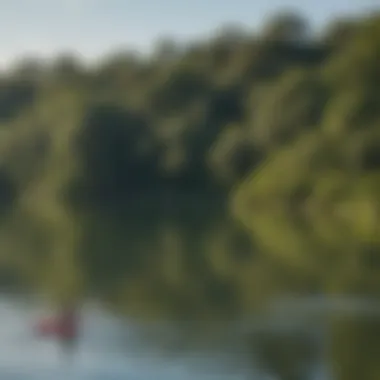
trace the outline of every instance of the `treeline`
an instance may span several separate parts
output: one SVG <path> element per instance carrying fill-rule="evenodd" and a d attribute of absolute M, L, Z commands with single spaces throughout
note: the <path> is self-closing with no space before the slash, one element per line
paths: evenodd
<path fill-rule="evenodd" d="M 96 67 L 85 67 L 75 57 L 63 56 L 53 62 L 26 61 L 3 74 L 0 80 L 1 161 L 0 172 L 0 195 L 3 213 L 14 203 L 32 205 L 35 210 L 52 214 L 61 208 L 110 209 L 144 192 L 173 196 L 179 193 L 228 193 L 237 187 L 238 201 L 244 212 L 255 206 L 281 201 L 291 204 L 307 199 L 310 204 L 326 204 L 337 199 L 368 199 L 377 195 L 376 171 L 380 165 L 379 92 L 380 66 L 380 19 L 379 15 L 349 20 L 338 20 L 318 35 L 311 30 L 307 21 L 298 15 L 283 14 L 275 17 L 258 33 L 254 34 L 235 27 L 226 28 L 210 39 L 181 46 L 170 40 L 161 41 L 149 58 L 126 52 L 109 57 Z"/>

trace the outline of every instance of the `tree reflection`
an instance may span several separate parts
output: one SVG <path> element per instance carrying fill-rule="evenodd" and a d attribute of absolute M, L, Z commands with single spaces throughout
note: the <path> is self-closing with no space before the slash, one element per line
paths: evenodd
<path fill-rule="evenodd" d="M 380 333 L 380 323 L 378 315 L 376 316 L 369 316 L 365 318 L 358 318 L 343 316 L 333 321 L 331 328 L 331 336 L 330 359 L 333 370 L 337 380 L 352 380 L 356 379 L 371 380 L 379 379 L 380 373 L 380 365 L 379 361 L 380 349 L 380 343 L 379 339 Z"/>
<path fill-rule="evenodd" d="M 1 229 L 2 267 L 7 268 L 2 280 L 13 281 L 18 278 L 24 283 L 48 294 L 57 303 L 68 297 L 81 297 L 85 294 L 95 295 L 118 314 L 143 320 L 169 320 L 180 323 L 188 332 L 182 347 L 191 341 L 215 342 L 242 318 L 249 321 L 251 316 L 265 316 L 271 302 L 286 296 L 338 295 L 378 296 L 380 281 L 378 260 L 379 248 L 375 242 L 361 241 L 345 234 L 344 228 L 330 220 L 308 225 L 279 211 L 260 215 L 249 235 L 217 207 L 196 209 L 173 203 L 172 213 L 162 211 L 159 200 L 151 200 L 151 204 L 131 205 L 117 212 L 86 215 L 73 214 L 71 218 L 46 219 L 20 210 L 9 217 Z M 376 338 L 380 326 L 374 317 L 363 320 L 344 317 L 333 320 L 324 345 L 337 380 L 362 379 L 378 379 L 380 369 L 375 358 L 380 351 Z M 259 333 L 248 333 L 252 360 L 270 372 L 276 373 L 284 380 L 303 379 L 308 368 L 317 360 L 321 360 L 321 342 L 313 335 L 297 329 L 291 332 L 269 330 Z M 246 340 L 246 333 L 239 334 L 233 340 Z M 46 234 L 47 225 L 54 233 Z M 7 278 L 6 273 L 18 274 Z M 292 313 L 297 319 L 297 310 Z M 284 319 L 293 317 L 284 315 Z"/>

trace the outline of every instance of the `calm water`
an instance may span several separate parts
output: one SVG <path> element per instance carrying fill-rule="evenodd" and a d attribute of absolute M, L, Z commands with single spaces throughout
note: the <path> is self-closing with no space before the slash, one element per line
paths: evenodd
<path fill-rule="evenodd" d="M 358 373 L 352 373 L 352 368 L 360 368 L 359 358 L 352 356 L 349 362 L 334 362 L 339 356 L 339 351 L 336 358 L 331 357 L 334 347 L 358 353 L 368 348 L 356 347 L 357 341 L 353 337 L 368 339 L 366 335 L 379 330 L 380 306 L 373 302 L 351 299 L 334 299 L 329 302 L 321 299 L 285 299 L 274 301 L 264 317 L 254 316 L 238 324 L 232 324 L 213 338 L 218 341 L 189 344 L 189 335 L 179 327 L 162 322 L 139 323 L 120 318 L 112 314 L 94 301 L 85 303 L 82 310 L 83 329 L 77 353 L 72 363 L 68 367 L 62 359 L 59 349 L 54 340 L 37 338 L 32 333 L 31 326 L 38 316 L 49 311 L 45 302 L 34 297 L 3 295 L 0 299 L 0 375 L 2 379 L 54 379 L 70 377 L 76 379 L 190 379 L 195 377 L 201 379 L 338 379 L 337 372 L 350 370 L 351 376 L 341 378 L 366 378 L 371 379 L 376 377 L 356 377 Z"/>
<path fill-rule="evenodd" d="M 70 372 L 70 378 L 81 379 L 122 379 L 127 377 L 133 379 L 171 379 L 210 378 L 211 375 L 221 379 L 246 378 L 247 363 L 236 366 L 237 352 L 227 346 L 213 350 L 202 348 L 180 352 L 173 347 L 163 345 L 163 342 L 174 344 L 182 338 L 174 329 L 161 323 L 152 323 L 146 326 L 117 318 L 93 301 L 83 305 L 82 316 L 83 329 L 76 357 L 69 367 L 62 362 L 59 349 L 53 340 L 36 338 L 32 333 L 31 325 L 46 308 L 46 304 L 40 300 L 8 295 L 0 298 L 0 373 L 1 379 L 18 379 L 65 378 Z"/>
<path fill-rule="evenodd" d="M 339 226 L 321 224 L 322 228 L 308 228 L 280 215 L 269 214 L 260 216 L 252 231 L 244 231 L 217 207 L 200 207 L 198 202 L 182 202 L 182 207 L 165 207 L 165 211 L 140 205 L 118 213 L 80 218 L 76 222 L 84 226 L 79 237 L 72 234 L 74 222 L 65 220 L 55 231 L 56 239 L 48 240 L 47 228 L 22 215 L 15 216 L 2 226 L 0 233 L 0 265 L 2 282 L 8 284 L 20 283 L 30 292 L 3 292 L 0 298 L 0 379 L 169 379 L 188 379 L 369 380 L 380 380 L 380 301 L 380 251 L 376 245 L 357 241 L 351 236 L 345 236 Z M 69 366 L 62 362 L 59 349 L 53 340 L 36 339 L 30 327 L 38 317 L 50 312 L 48 299 L 57 299 L 71 295 L 83 296 L 82 323 L 83 329 L 75 359 Z"/>

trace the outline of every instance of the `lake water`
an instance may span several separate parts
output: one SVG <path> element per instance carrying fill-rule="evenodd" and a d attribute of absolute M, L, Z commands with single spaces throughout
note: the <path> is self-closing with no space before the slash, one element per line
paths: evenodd
<path fill-rule="evenodd" d="M 245 379 L 244 367 L 237 369 L 228 351 L 223 349 L 218 352 L 199 351 L 178 353 L 163 349 L 153 337 L 164 333 L 169 334 L 170 330 L 159 324 L 143 327 L 121 319 L 104 310 L 94 302 L 89 302 L 82 307 L 82 323 L 83 329 L 76 356 L 70 366 L 63 360 L 55 340 L 39 338 L 33 335 L 31 326 L 48 306 L 34 298 L 3 296 L 0 300 L 0 379 L 50 379 L 65 378 L 84 379 L 181 379 L 200 378 Z"/>
<path fill-rule="evenodd" d="M 17 215 L 4 222 L 0 230 L 0 278 L 3 285 L 17 284 L 18 293 L 2 291 L 0 299 L 0 380 L 74 379 L 83 380 L 135 379 L 148 380 L 224 379 L 289 380 L 380 380 L 380 297 L 380 248 L 373 243 L 356 241 L 354 237 L 344 235 L 344 229 L 325 223 L 308 228 L 305 223 L 295 223 L 286 215 L 268 213 L 257 218 L 249 234 L 222 212 L 218 204 L 213 211 L 205 200 L 200 208 L 198 201 L 192 200 L 166 210 L 139 204 L 122 211 L 78 219 L 82 226 L 80 239 L 72 235 L 74 223 L 67 219 L 52 230 L 28 216 Z M 72 362 L 63 361 L 59 348 L 54 341 L 33 336 L 32 325 L 39 317 L 50 312 L 48 299 L 91 293 L 91 300 L 83 296 L 82 329 L 77 352 Z M 28 296 L 19 289 L 29 289 Z"/>
<path fill-rule="evenodd" d="M 55 341 L 34 336 L 31 327 L 38 317 L 48 311 L 48 304 L 39 298 L 8 294 L 0 297 L 0 378 L 5 380 L 40 379 L 116 379 L 218 379 L 269 379 L 337 380 L 331 355 L 333 336 L 331 318 L 343 315 L 347 320 L 354 318 L 357 326 L 366 328 L 368 321 L 380 321 L 380 306 L 377 302 L 351 299 L 311 299 L 291 298 L 274 301 L 264 315 L 252 317 L 238 323 L 231 323 L 228 329 L 224 327 L 224 333 L 219 332 L 217 345 L 187 344 L 189 337 L 176 326 L 161 322 L 139 323 L 115 316 L 94 301 L 88 301 L 82 308 L 82 332 L 76 355 L 69 364 L 64 360 Z"/>

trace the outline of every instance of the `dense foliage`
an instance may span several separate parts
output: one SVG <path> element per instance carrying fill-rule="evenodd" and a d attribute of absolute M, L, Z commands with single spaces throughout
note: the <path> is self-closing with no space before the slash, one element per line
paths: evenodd
<path fill-rule="evenodd" d="M 63 56 L 52 62 L 24 61 L 1 75 L 0 82 L 0 199 L 2 220 L 7 232 L 13 223 L 18 224 L 14 230 L 30 236 L 41 255 L 46 252 L 64 279 L 73 276 L 78 249 L 82 256 L 99 251 L 99 258 L 93 253 L 90 263 L 99 267 L 96 276 L 106 272 L 105 247 L 101 254 L 99 230 L 105 231 L 108 223 L 111 235 L 121 226 L 115 214 L 123 208 L 135 213 L 129 206 L 154 194 L 161 214 L 172 217 L 183 194 L 201 194 L 204 199 L 227 199 L 232 194 L 233 213 L 249 230 L 264 231 L 265 221 L 291 214 L 309 221 L 317 228 L 339 218 L 360 238 L 371 239 L 378 236 L 380 147 L 380 19 L 378 15 L 350 20 L 338 20 L 319 35 L 311 31 L 306 20 L 296 15 L 286 14 L 273 18 L 260 33 L 252 34 L 235 27 L 224 28 L 212 38 L 179 46 L 175 41 L 163 40 L 149 57 L 127 52 L 106 58 L 99 66 L 86 67 L 74 56 Z M 99 215 L 104 224 L 100 228 L 89 213 Z M 263 217 L 269 209 L 276 210 L 276 217 Z M 22 240 L 13 239 L 11 244 L 18 247 Z M 134 259 L 129 254 L 127 262 L 130 268 Z M 117 263 L 109 271 L 114 273 Z"/>

